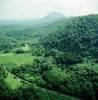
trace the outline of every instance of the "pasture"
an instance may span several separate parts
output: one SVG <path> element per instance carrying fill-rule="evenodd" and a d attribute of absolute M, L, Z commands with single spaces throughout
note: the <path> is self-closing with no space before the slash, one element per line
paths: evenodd
<path fill-rule="evenodd" d="M 8 53 L 6 54 L 0 54 L 0 64 L 6 65 L 5 66 L 9 69 L 10 67 L 10 69 L 16 66 L 19 66 L 23 64 L 30 64 L 34 61 L 33 60 L 35 57 L 31 55 L 31 53 L 17 54 L 12 53 Z"/>

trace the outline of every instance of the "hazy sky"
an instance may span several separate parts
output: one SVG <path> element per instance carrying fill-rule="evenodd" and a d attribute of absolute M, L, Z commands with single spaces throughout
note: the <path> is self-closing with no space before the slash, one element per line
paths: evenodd
<path fill-rule="evenodd" d="M 93 13 L 98 13 L 98 0 L 0 0 L 0 19 L 29 19 L 27 18 L 33 19 L 33 18 L 35 19 L 46 15 L 51 12 L 62 12 L 66 16 L 70 16 L 85 15 Z"/>

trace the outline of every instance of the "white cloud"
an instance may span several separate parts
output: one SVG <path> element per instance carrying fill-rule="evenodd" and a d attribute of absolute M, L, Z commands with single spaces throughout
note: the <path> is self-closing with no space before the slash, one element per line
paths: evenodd
<path fill-rule="evenodd" d="M 62 12 L 67 16 L 72 16 L 83 15 L 93 13 L 98 13 L 98 1 L 96 0 L 0 0 L 0 19 L 20 19 L 33 18 L 37 18 L 45 15 L 49 13 L 50 12 L 54 11 L 58 11 Z"/>
<path fill-rule="evenodd" d="M 98 1 L 96 0 L 55 0 L 55 1 L 58 6 L 58 10 L 59 10 L 65 13 L 65 15 L 69 16 L 72 15 L 77 15 L 75 16 L 80 15 L 84 15 L 92 13 L 98 13 Z"/>

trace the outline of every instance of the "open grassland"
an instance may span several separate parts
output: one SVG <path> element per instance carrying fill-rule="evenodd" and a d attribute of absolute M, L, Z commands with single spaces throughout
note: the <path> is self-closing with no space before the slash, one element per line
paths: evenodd
<path fill-rule="evenodd" d="M 10 73 L 8 73 L 7 78 L 6 76 L 5 81 L 11 89 L 16 89 L 20 87 L 21 85 L 22 87 L 21 79 L 20 79 L 16 77 Z"/>
<path fill-rule="evenodd" d="M 23 64 L 28 64 L 32 63 L 34 58 L 30 53 L 18 54 L 10 53 L 6 53 L 8 54 L 1 54 L 0 57 L 0 64 L 3 64 L 9 68 L 10 65 L 10 68 L 15 66 L 19 66 Z"/>

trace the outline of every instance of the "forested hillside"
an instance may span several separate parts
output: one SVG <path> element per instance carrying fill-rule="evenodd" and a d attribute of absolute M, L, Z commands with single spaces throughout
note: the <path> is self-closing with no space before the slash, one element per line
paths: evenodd
<path fill-rule="evenodd" d="M 13 24 L 0 24 L 0 99 L 3 100 L 16 100 L 14 99 L 21 100 L 97 100 L 98 98 L 97 93 L 98 95 L 98 15 L 92 15 L 73 17 L 65 17 L 61 15 L 59 16 L 58 17 L 56 13 L 57 19 L 54 19 L 54 14 L 52 17 L 51 14 L 44 19 L 42 19 L 38 24 L 37 20 L 36 25 L 32 22 L 33 23 L 29 22 Z"/>
<path fill-rule="evenodd" d="M 77 54 L 84 55 L 82 56 L 90 55 L 95 56 L 91 53 L 93 53 L 97 52 L 98 43 L 97 39 L 98 35 L 97 32 L 98 34 L 98 15 L 87 15 L 89 16 L 75 17 L 70 19 L 66 21 L 66 20 L 62 22 L 62 25 L 59 25 L 58 23 L 59 28 L 54 32 L 52 32 L 46 37 L 43 39 L 42 37 L 41 41 L 45 48 L 48 49 L 54 48 L 59 50 L 62 51 L 66 52 L 69 51 L 74 53 Z"/>

